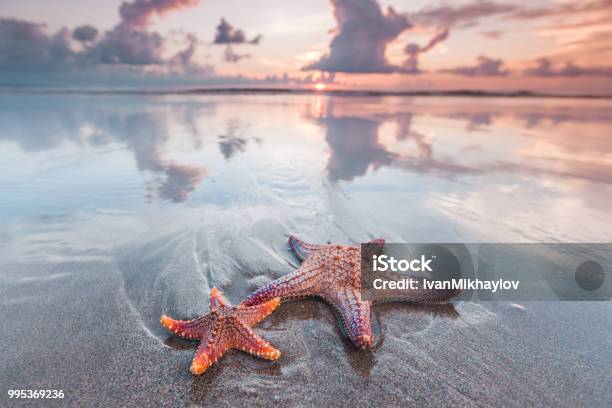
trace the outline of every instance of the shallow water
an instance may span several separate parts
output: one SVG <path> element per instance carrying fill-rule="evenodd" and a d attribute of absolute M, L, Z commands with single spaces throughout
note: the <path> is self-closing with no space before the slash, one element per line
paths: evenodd
<path fill-rule="evenodd" d="M 290 405 L 363 402 L 482 405 L 608 405 L 612 400 L 609 368 L 612 364 L 612 316 L 609 302 L 456 303 L 454 307 L 430 308 L 389 304 L 375 309 L 377 345 L 372 352 L 357 351 L 343 336 L 329 307 L 315 300 L 287 303 L 255 329 L 284 352 L 280 362 L 267 362 L 233 351 L 202 377 L 193 379 L 187 371 L 195 346 L 167 335 L 157 323 L 162 312 L 184 318 L 206 310 L 208 290 L 217 285 L 236 303 L 258 286 L 291 270 L 297 261 L 286 248 L 286 234 L 294 233 L 314 242 L 358 243 L 379 236 L 393 242 L 612 242 L 612 142 L 612 101 L 579 99 L 351 97 L 316 95 L 66 95 L 3 93 L 0 102 L 0 316 L 11 324 L 0 332 L 7 363 L 0 367 L 1 388 L 63 388 L 67 404 L 182 403 L 231 405 L 250 397 L 257 406 L 279 401 Z"/>

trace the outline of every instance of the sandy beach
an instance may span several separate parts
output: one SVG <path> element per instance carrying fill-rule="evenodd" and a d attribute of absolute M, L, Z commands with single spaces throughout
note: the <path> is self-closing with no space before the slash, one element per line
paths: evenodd
<path fill-rule="evenodd" d="M 163 312 L 180 319 L 206 312 L 210 289 L 217 286 L 236 304 L 262 284 L 290 272 L 298 261 L 288 248 L 286 234 L 295 233 L 312 242 L 354 244 L 381 236 L 392 242 L 610 242 L 609 199 L 612 195 L 609 100 L 472 99 L 468 98 L 350 97 L 315 95 L 31 95 L 0 94 L 0 302 L 2 359 L 0 370 L 0 405 L 7 406 L 8 389 L 62 389 L 64 400 L 10 401 L 11 406 L 276 406 L 536 406 L 609 406 L 612 401 L 612 308 L 609 302 L 457 302 L 444 306 L 385 304 L 373 308 L 375 347 L 369 351 L 357 350 L 342 332 L 331 307 L 317 300 L 290 301 L 253 329 L 283 352 L 275 363 L 233 350 L 203 375 L 195 378 L 188 371 L 197 343 L 179 339 L 164 331 L 158 321 Z"/>

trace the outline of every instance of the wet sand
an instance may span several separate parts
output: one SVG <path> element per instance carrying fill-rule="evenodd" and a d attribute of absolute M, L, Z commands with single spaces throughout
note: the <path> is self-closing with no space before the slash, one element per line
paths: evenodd
<path fill-rule="evenodd" d="M 207 311 L 209 289 L 218 287 L 234 303 L 262 284 L 290 272 L 297 259 L 288 251 L 285 234 L 294 233 L 311 242 L 358 243 L 382 236 L 389 242 L 612 242 L 609 205 L 612 189 L 610 101 L 503 98 L 406 98 L 246 95 L 0 95 L 0 344 L 0 406 L 368 406 L 610 406 L 612 402 L 612 306 L 610 302 L 459 302 L 438 308 L 391 304 L 374 306 L 375 348 L 358 351 L 342 333 L 331 307 L 314 299 L 286 303 L 254 329 L 283 352 L 281 360 L 272 363 L 233 350 L 201 377 L 192 377 L 188 367 L 198 344 L 174 338 L 159 325 L 162 313 L 185 319 Z M 64 400 L 7 400 L 7 389 L 62 389 Z"/>
<path fill-rule="evenodd" d="M 2 265 L 2 320 L 9 323 L 1 333 L 4 349 L 2 383 L 4 388 L 63 389 L 66 396 L 61 405 L 76 406 L 153 406 L 186 405 L 203 406 L 272 405 L 278 403 L 288 406 L 418 405 L 423 406 L 527 406 L 606 406 L 612 397 L 609 369 L 612 364 L 612 318 L 610 302 L 531 302 L 522 304 L 461 302 L 444 306 L 379 305 L 374 308 L 375 347 L 369 351 L 357 350 L 343 334 L 330 307 L 317 300 L 288 301 L 255 329 L 284 353 L 278 362 L 264 361 L 233 350 L 202 376 L 194 377 L 187 371 L 197 343 L 182 340 L 165 333 L 158 323 L 162 311 L 178 317 L 189 317 L 207 309 L 207 288 L 189 284 L 199 278 L 186 272 L 189 262 L 177 256 L 189 235 L 182 235 L 162 248 L 155 246 L 117 251 L 106 261 L 13 263 Z M 252 285 L 240 283 L 270 279 L 291 269 L 271 262 L 271 272 L 261 275 L 255 267 L 236 274 L 229 285 L 221 287 L 234 303 L 247 294 Z M 280 253 L 289 261 L 295 262 L 288 250 Z M 227 277 L 212 275 L 213 282 Z M 58 401 L 45 401 L 45 406 L 52 405 Z"/>

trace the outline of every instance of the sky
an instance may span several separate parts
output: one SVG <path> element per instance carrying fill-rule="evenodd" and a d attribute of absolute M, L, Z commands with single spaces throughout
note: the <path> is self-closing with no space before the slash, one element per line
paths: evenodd
<path fill-rule="evenodd" d="M 321 82 L 327 89 L 410 90 L 441 90 L 530 91 L 560 93 L 612 94 L 612 0 L 567 1 L 563 0 L 534 0 L 529 2 L 504 0 L 409 1 L 403 0 L 311 0 L 307 1 L 259 0 L 252 2 L 233 0 L 53 0 L 0 0 L 0 86 L 29 85 L 130 87 L 167 85 L 190 87 L 312 87 Z"/>

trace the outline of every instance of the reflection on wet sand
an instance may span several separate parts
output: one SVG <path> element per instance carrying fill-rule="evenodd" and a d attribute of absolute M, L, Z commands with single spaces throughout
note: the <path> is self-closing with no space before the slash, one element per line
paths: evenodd
<path fill-rule="evenodd" d="M 326 173 L 331 181 L 351 181 L 383 167 L 391 167 L 417 173 L 430 173 L 450 179 L 454 177 L 510 173 L 569 179 L 582 179 L 612 185 L 612 149 L 607 140 L 606 124 L 610 123 L 609 110 L 597 104 L 566 101 L 557 104 L 521 103 L 500 104 L 495 98 L 489 103 L 438 103 L 425 99 L 403 98 L 400 104 L 395 98 L 346 98 L 341 100 L 325 96 L 314 96 L 316 110 L 309 109 L 311 99 L 304 98 L 307 116 L 323 127 L 330 152 Z M 178 202 L 184 201 L 209 173 L 206 167 L 183 164 L 163 157 L 166 146 L 175 139 L 172 121 L 179 120 L 191 136 L 191 150 L 205 149 L 205 137 L 201 117 L 210 117 L 221 103 L 213 100 L 205 102 L 174 102 L 166 118 L 157 110 L 127 109 L 127 113 L 101 111 L 75 112 L 68 106 L 58 106 L 48 111 L 8 108 L 8 119 L 18 119 L 24 115 L 39 119 L 26 121 L 31 124 L 17 129 L 0 127 L 0 139 L 14 139 L 25 152 L 60 148 L 64 142 L 102 146 L 118 141 L 123 142 L 132 151 L 139 171 L 151 173 L 154 177 L 148 184 L 146 197 Z M 464 121 L 467 132 L 503 130 L 502 126 L 519 124 L 528 134 L 521 136 L 513 135 L 514 142 L 505 150 L 491 149 L 492 143 L 479 137 L 471 141 L 468 133 L 458 138 L 457 130 L 434 127 L 427 121 L 429 117 L 444 118 L 454 121 Z M 227 160 L 246 150 L 250 139 L 262 144 L 262 138 L 244 135 L 244 123 L 231 116 L 227 121 L 226 130 L 218 135 L 218 146 L 223 157 Z M 395 126 L 394 137 L 385 134 L 389 125 Z M 576 156 L 578 152 L 588 153 L 590 161 Z M 449 142 L 456 146 L 452 151 L 444 148 Z M 36 127 L 35 123 L 46 123 L 45 129 Z"/>
<path fill-rule="evenodd" d="M 34 109 L 33 115 L 45 120 L 33 123 L 46 123 L 45 129 L 40 129 L 36 126 L 30 126 L 31 120 L 25 121 L 25 116 L 31 116 L 31 112 L 14 108 L 13 115 L 24 116 L 24 126 L 19 128 L 17 132 L 0 131 L 0 139 L 14 137 L 24 151 L 31 152 L 60 148 L 67 142 L 77 145 L 87 145 L 99 148 L 118 142 L 124 144 L 133 154 L 137 168 L 140 172 L 152 174 L 153 178 L 148 182 L 146 197 L 149 201 L 156 198 L 176 202 L 184 201 L 196 187 L 207 175 L 206 167 L 181 164 L 164 158 L 165 145 L 172 137 L 167 124 L 157 111 L 140 111 L 132 112 L 133 108 L 129 106 L 126 112 L 108 112 L 104 109 L 84 112 L 77 107 L 59 104 L 43 114 Z M 193 149 L 201 149 L 201 136 L 195 122 L 197 116 L 210 111 L 210 104 L 205 104 L 198 109 L 193 106 L 177 109 L 179 116 L 189 129 L 193 139 Z"/>
<path fill-rule="evenodd" d="M 233 119 L 228 122 L 226 131 L 218 136 L 218 140 L 219 148 L 224 158 L 227 160 L 231 159 L 234 155 L 240 152 L 244 152 L 250 139 L 243 134 L 244 131 L 243 126 L 239 120 Z M 256 143 L 261 144 L 261 139 L 257 138 L 252 138 Z"/>
<path fill-rule="evenodd" d="M 537 144 L 518 140 L 526 145 L 523 151 L 493 151 L 487 155 L 480 154 L 476 161 L 467 153 L 484 152 L 490 142 L 483 146 L 474 143 L 468 144 L 469 139 L 452 140 L 458 148 L 443 155 L 436 151 L 436 145 L 451 138 L 447 135 L 437 136 L 438 143 L 431 141 L 426 130 L 415 130 L 414 119 L 424 115 L 434 114 L 453 119 L 467 120 L 466 130 L 471 131 L 489 129 L 495 125 L 495 118 L 502 122 L 507 118 L 503 111 L 494 113 L 488 111 L 489 107 L 483 107 L 483 111 L 465 112 L 443 111 L 438 107 L 429 112 L 416 105 L 412 113 L 410 105 L 397 112 L 381 112 L 357 106 L 355 110 L 349 109 L 343 103 L 337 110 L 335 100 L 329 100 L 315 113 L 306 113 L 325 128 L 325 138 L 330 149 L 330 156 L 327 168 L 328 175 L 331 181 L 349 181 L 385 166 L 398 168 L 417 173 L 431 173 L 450 179 L 464 175 L 476 176 L 503 173 L 534 175 L 539 177 L 548 176 L 564 179 L 581 179 L 608 184 L 612 184 L 612 148 L 601 130 L 606 128 L 587 128 L 588 132 L 577 134 L 573 128 L 545 132 L 550 126 L 557 127 L 566 122 L 578 126 L 589 118 L 595 122 L 610 121 L 609 117 L 602 116 L 597 113 L 578 118 L 568 112 L 553 114 L 538 112 L 526 113 L 522 112 L 514 113 L 515 117 L 523 119 L 525 129 L 532 130 L 540 125 L 544 128 L 544 134 L 538 134 Z M 385 138 L 381 130 L 386 123 L 396 124 L 395 139 Z M 578 150 L 589 152 L 595 160 L 587 162 L 577 157 L 572 157 Z M 415 144 L 407 148 L 405 142 L 410 138 Z"/>
<path fill-rule="evenodd" d="M 120 119 L 122 124 L 111 129 L 111 134 L 126 142 L 129 149 L 133 152 L 138 170 L 142 172 L 149 172 L 155 177 L 148 183 L 146 196 L 149 201 L 158 198 L 175 202 L 181 202 L 187 199 L 189 195 L 207 174 L 206 168 L 180 164 L 163 158 L 163 147 L 169 137 L 164 128 L 154 114 L 134 114 Z M 191 128 L 194 132 L 198 131 L 192 122 Z M 112 117 L 109 123 L 115 123 Z"/>
<path fill-rule="evenodd" d="M 337 180 L 352 181 L 355 177 L 365 175 L 369 168 L 377 169 L 392 162 L 394 155 L 386 150 L 378 141 L 378 131 L 379 123 L 373 120 L 347 117 L 343 118 L 335 118 L 330 116 L 320 121 L 326 128 L 326 140 L 331 150 L 331 154 L 327 168 L 328 176 L 332 182 Z"/>
<path fill-rule="evenodd" d="M 437 159 L 434 154 L 434 147 L 428 140 L 426 135 L 412 128 L 413 115 L 409 113 L 400 113 L 383 117 L 375 116 L 369 118 L 349 117 L 335 117 L 332 102 L 326 116 L 316 119 L 325 127 L 326 135 L 326 140 L 330 149 L 330 156 L 327 167 L 327 173 L 330 181 L 351 181 L 357 177 L 366 175 L 368 171 L 375 171 L 384 166 L 389 166 L 419 173 L 434 172 L 449 178 L 463 174 L 478 174 L 480 170 L 455 163 L 453 158 Z M 393 142 L 381 142 L 380 128 L 385 121 L 393 121 L 397 126 L 395 140 L 399 142 L 414 141 L 414 146 L 401 152 L 392 152 Z"/>
<path fill-rule="evenodd" d="M 151 182 L 151 186 L 148 189 L 150 193 L 146 196 L 150 199 L 154 199 L 156 195 L 163 199 L 178 202 L 185 201 L 189 195 L 204 178 L 206 174 L 206 169 L 202 167 L 200 168 L 191 166 L 169 163 L 163 164 L 162 171 L 163 177 L 158 180 L 157 178 Z"/>
<path fill-rule="evenodd" d="M 122 126 L 116 126 L 111 134 L 117 136 L 127 143 L 128 149 L 132 151 L 139 171 L 151 173 L 154 177 L 148 184 L 146 197 L 149 201 L 158 198 L 175 202 L 184 201 L 206 175 L 206 168 L 184 165 L 164 159 L 163 154 L 163 147 L 168 137 L 160 128 L 160 124 L 152 114 L 133 114 L 121 119 Z M 116 123 L 112 117 L 109 123 Z"/>

